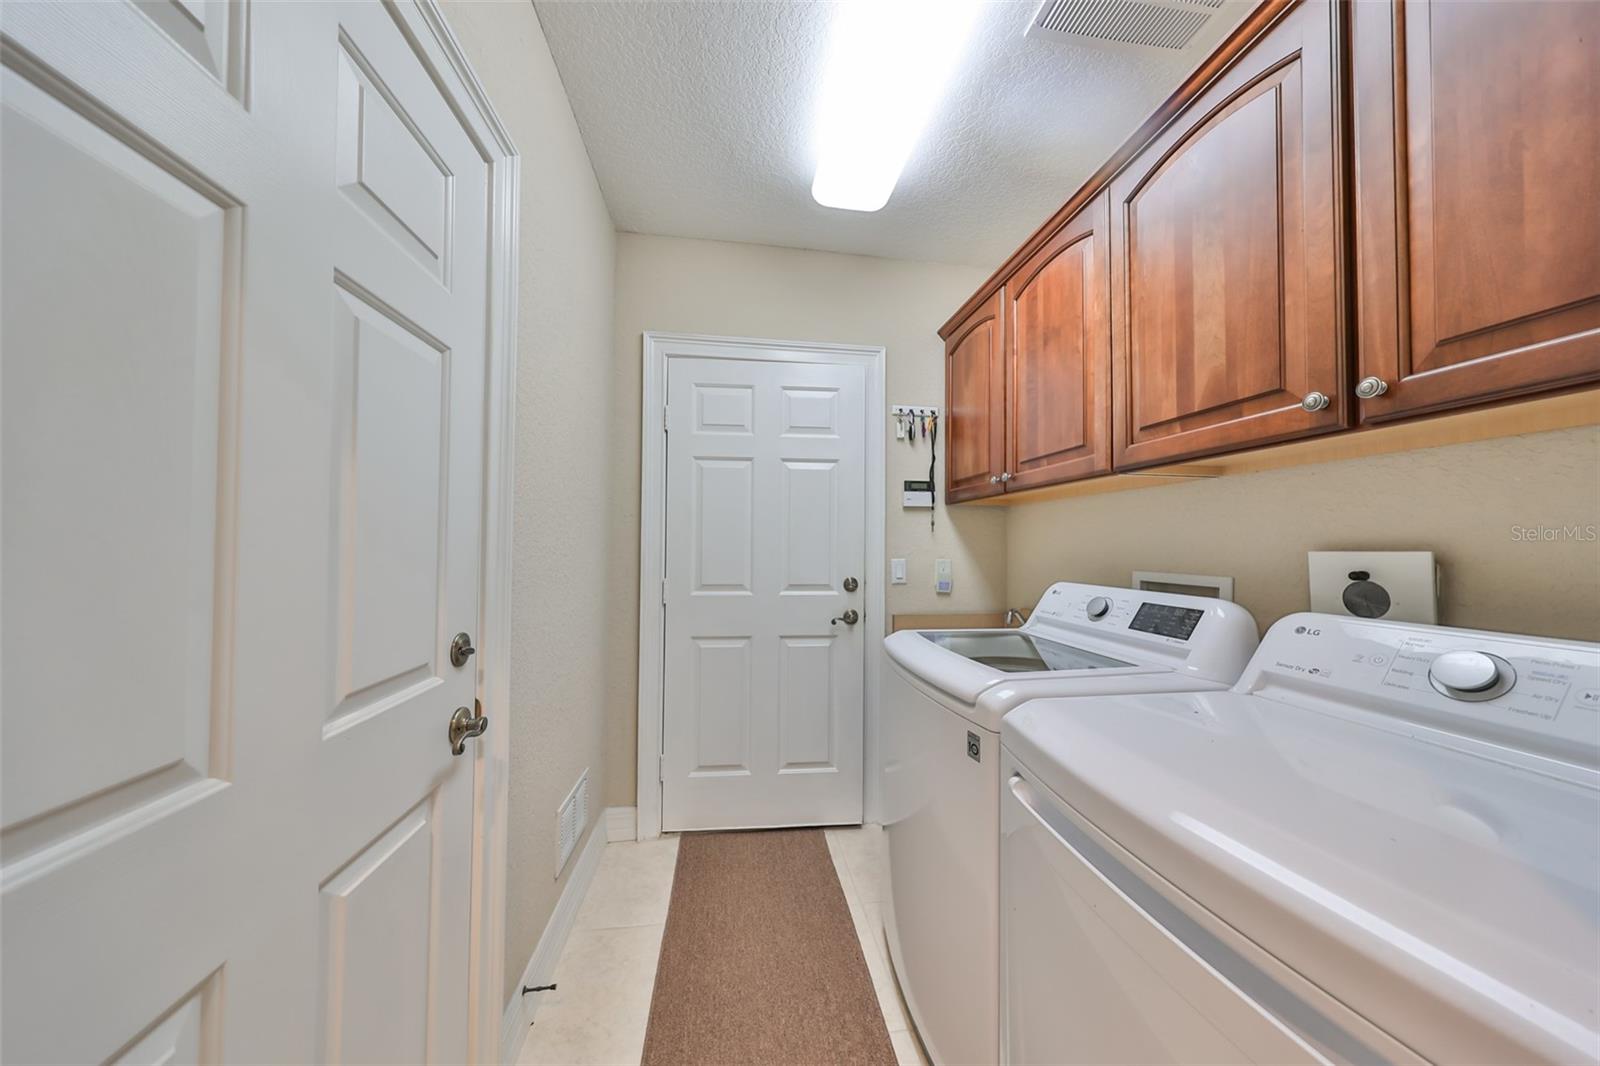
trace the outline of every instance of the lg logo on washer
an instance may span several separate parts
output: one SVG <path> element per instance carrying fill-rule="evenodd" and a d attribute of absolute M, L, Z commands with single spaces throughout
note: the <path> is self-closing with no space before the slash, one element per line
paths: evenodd
<path fill-rule="evenodd" d="M 1295 627 L 1294 632 L 1298 635 L 1303 635 L 1320 636 L 1322 632 L 1320 628 L 1309 628 L 1303 625 Z"/>

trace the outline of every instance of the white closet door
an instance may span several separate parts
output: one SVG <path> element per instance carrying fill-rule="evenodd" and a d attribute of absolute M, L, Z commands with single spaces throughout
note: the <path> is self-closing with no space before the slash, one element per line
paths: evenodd
<path fill-rule="evenodd" d="M 859 365 L 815 363 L 777 351 L 768 359 L 672 357 L 668 365 L 665 633 L 662 818 L 664 830 L 856 823 L 862 815 L 864 623 L 865 511 L 865 369 Z"/>
<path fill-rule="evenodd" d="M 323 937 L 321 1062 L 459 1062 L 466 1045 L 472 817 L 471 760 L 450 755 L 446 724 L 455 708 L 473 709 L 475 662 L 453 667 L 448 650 L 457 632 L 471 634 L 478 616 L 485 362 L 488 166 L 386 5 L 341 4 L 325 38 L 337 75 L 332 279 L 333 511 L 329 537 L 334 575 L 324 602 L 334 621 L 335 667 L 317 750 L 318 808 L 339 814 L 324 825 L 315 862 Z"/>
<path fill-rule="evenodd" d="M 447 647 L 477 620 L 485 314 L 486 165 L 431 77 L 406 8 L 193 0 L 116 0 L 100 4 L 0 4 L 0 206 L 3 657 L 0 811 L 1 1057 L 8 1061 L 460 1061 L 466 1052 L 472 758 L 452 756 L 445 733 L 453 710 L 473 706 L 475 664 L 453 667 Z"/>

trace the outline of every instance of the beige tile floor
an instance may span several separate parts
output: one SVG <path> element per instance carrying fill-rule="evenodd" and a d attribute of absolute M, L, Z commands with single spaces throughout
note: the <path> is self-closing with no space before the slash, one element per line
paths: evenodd
<path fill-rule="evenodd" d="M 558 988 L 544 998 L 518 1060 L 519 1066 L 616 1066 L 640 1061 L 677 852 L 676 836 L 650 842 L 608 844 L 553 976 Z M 880 826 L 827 830 L 826 837 L 897 1057 L 902 1066 L 927 1066 L 892 974 L 882 929 L 881 906 L 886 886 L 886 848 Z"/>

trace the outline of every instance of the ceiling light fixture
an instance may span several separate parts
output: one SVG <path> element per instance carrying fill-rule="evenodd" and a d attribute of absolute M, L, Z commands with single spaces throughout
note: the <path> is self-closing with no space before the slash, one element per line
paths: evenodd
<path fill-rule="evenodd" d="M 887 203 L 909 156 L 962 53 L 983 0 L 845 0 L 836 6 L 818 117 L 819 161 L 812 187 L 813 198 L 823 206 L 858 211 L 877 211 Z"/>

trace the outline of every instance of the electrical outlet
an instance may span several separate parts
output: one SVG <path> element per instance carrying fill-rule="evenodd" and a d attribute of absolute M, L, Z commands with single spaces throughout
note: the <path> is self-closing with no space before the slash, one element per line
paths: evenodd
<path fill-rule="evenodd" d="M 935 588 L 937 594 L 948 594 L 952 592 L 953 586 L 952 568 L 950 559 L 937 559 L 935 563 Z"/>
<path fill-rule="evenodd" d="M 903 558 L 892 558 L 890 562 L 891 566 L 891 584 L 898 585 L 903 585 L 907 583 L 907 560 Z"/>

